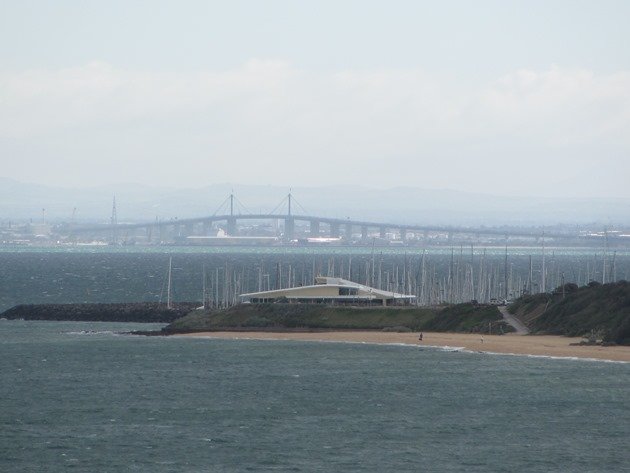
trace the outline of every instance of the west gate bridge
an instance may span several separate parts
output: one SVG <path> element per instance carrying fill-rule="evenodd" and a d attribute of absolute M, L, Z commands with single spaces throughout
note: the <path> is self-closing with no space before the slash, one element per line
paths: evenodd
<path fill-rule="evenodd" d="M 294 213 L 294 197 L 289 193 L 275 209 L 268 213 L 242 213 L 237 207 L 237 198 L 231 193 L 215 214 L 202 217 L 162 220 L 134 223 L 118 223 L 116 213 L 116 204 L 114 199 L 111 221 L 107 224 L 74 226 L 67 228 L 68 235 L 78 239 L 87 235 L 104 237 L 117 244 L 131 235 L 142 235 L 143 239 L 149 243 L 180 241 L 190 237 L 208 237 L 216 235 L 217 226 L 223 229 L 227 236 L 238 237 L 245 223 L 264 222 L 278 224 L 277 239 L 286 243 L 302 238 L 328 238 L 342 241 L 368 244 L 376 239 L 406 243 L 410 236 L 415 240 L 427 240 L 438 236 L 446 243 L 464 238 L 472 241 L 484 238 L 500 242 L 506 242 L 510 239 L 525 240 L 536 244 L 543 238 L 562 241 L 573 240 L 592 245 L 595 240 L 603 241 L 602 235 L 571 232 L 542 232 L 537 229 L 530 229 L 481 227 L 477 228 L 432 225 L 403 224 L 388 222 L 380 222 L 310 215 L 306 213 Z M 295 231 L 299 226 L 300 232 Z"/>

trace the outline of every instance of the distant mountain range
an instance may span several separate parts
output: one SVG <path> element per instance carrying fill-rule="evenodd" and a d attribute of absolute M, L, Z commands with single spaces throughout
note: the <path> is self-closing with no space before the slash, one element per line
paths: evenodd
<path fill-rule="evenodd" d="M 408 187 L 377 189 L 357 186 L 293 187 L 292 213 L 410 224 L 514 226 L 591 224 L 605 226 L 630 225 L 630 199 L 612 199 L 517 197 L 506 197 L 446 190 L 430 190 Z M 116 197 L 118 222 L 195 217 L 229 212 L 226 200 L 233 189 L 236 198 L 235 213 L 266 213 L 276 209 L 280 213 L 286 213 L 286 197 L 289 191 L 288 187 L 220 184 L 197 188 L 182 189 L 125 184 L 120 184 L 109 187 L 71 188 L 24 183 L 0 177 L 0 222 L 33 220 L 54 222 L 69 221 L 74 217 L 77 222 L 108 222 L 112 213 L 112 200 Z"/>

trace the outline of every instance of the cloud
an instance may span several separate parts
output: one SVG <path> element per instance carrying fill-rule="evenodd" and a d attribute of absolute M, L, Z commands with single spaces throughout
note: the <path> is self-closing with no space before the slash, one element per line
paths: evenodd
<path fill-rule="evenodd" d="M 433 75 L 419 69 L 366 71 L 354 70 L 320 73 L 301 70 L 283 61 L 252 60 L 233 70 L 180 73 L 123 70 L 101 61 L 61 70 L 35 70 L 0 73 L 0 144 L 2 153 L 20 155 L 6 167 L 10 176 L 20 178 L 48 156 L 72 162 L 78 175 L 88 179 L 116 179 L 115 173 L 93 176 L 90 159 L 124 163 L 129 180 L 170 178 L 182 182 L 201 182 L 202 174 L 216 181 L 312 184 L 348 180 L 375 185 L 416 185 L 430 187 L 465 187 L 472 177 L 493 186 L 507 164 L 515 167 L 525 159 L 534 167 L 540 163 L 559 171 L 576 162 L 576 175 L 584 175 L 594 149 L 606 149 L 611 160 L 630 152 L 630 71 L 605 74 L 555 67 L 542 71 L 524 69 L 509 73 L 484 86 L 476 86 L 463 79 Z M 176 158 L 177 166 L 168 165 Z M 535 177 L 533 171 L 524 178 Z"/>
<path fill-rule="evenodd" d="M 526 134 L 547 144 L 557 146 L 584 145 L 602 140 L 626 146 L 630 145 L 630 137 L 626 131 L 630 121 L 630 73 L 626 72 L 598 76 L 587 70 L 568 70 L 554 67 L 547 71 L 520 70 L 506 75 L 498 80 L 481 95 L 479 106 L 482 115 L 492 126 L 517 134 Z"/>

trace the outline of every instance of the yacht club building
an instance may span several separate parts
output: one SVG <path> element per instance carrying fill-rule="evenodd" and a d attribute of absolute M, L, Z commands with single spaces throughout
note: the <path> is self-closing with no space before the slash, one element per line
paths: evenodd
<path fill-rule="evenodd" d="M 311 285 L 244 294 L 240 295 L 241 302 L 262 303 L 286 302 L 291 303 L 319 303 L 353 305 L 410 305 L 415 303 L 416 296 L 381 290 L 340 278 L 319 276 L 315 278 L 315 284 Z"/>

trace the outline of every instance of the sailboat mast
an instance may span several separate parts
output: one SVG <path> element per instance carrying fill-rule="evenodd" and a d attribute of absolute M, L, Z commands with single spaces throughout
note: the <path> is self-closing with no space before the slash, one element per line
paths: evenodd
<path fill-rule="evenodd" d="M 505 251 L 504 266 L 504 300 L 508 301 L 507 300 L 509 295 L 508 284 L 509 279 L 508 278 L 508 256 L 507 235 L 506 237 Z"/>
<path fill-rule="evenodd" d="M 375 278 L 374 255 L 375 238 L 372 239 L 371 260 L 371 279 L 370 286 L 374 287 Z M 380 280 L 379 282 L 379 290 L 380 288 Z M 379 279 L 380 277 L 380 272 L 379 274 Z"/>
<path fill-rule="evenodd" d="M 533 256 L 529 255 L 529 273 L 528 286 L 528 290 L 529 294 L 532 294 L 532 280 L 533 272 L 532 261 L 532 257 Z"/>
<path fill-rule="evenodd" d="M 544 232 L 543 230 L 542 239 L 542 261 L 541 282 L 541 292 L 544 293 L 546 292 L 546 277 L 545 256 L 545 247 Z"/>
<path fill-rule="evenodd" d="M 169 257 L 168 281 L 167 290 L 167 309 L 172 309 L 171 286 L 172 264 L 172 257 Z"/>
<path fill-rule="evenodd" d="M 602 279 L 602 284 L 606 284 L 608 282 L 607 273 L 608 244 L 608 233 L 606 227 L 604 231 L 605 237 L 605 245 L 603 258 Z"/>
<path fill-rule="evenodd" d="M 470 271 L 471 277 L 471 283 L 472 299 L 476 301 L 477 297 L 475 293 L 474 272 L 474 244 L 471 243 L 471 273 Z"/>
<path fill-rule="evenodd" d="M 203 286 L 202 293 L 202 299 L 203 297 L 202 305 L 204 309 L 207 309 L 207 297 L 206 276 L 206 271 L 205 262 L 202 267 L 202 288 Z"/>

